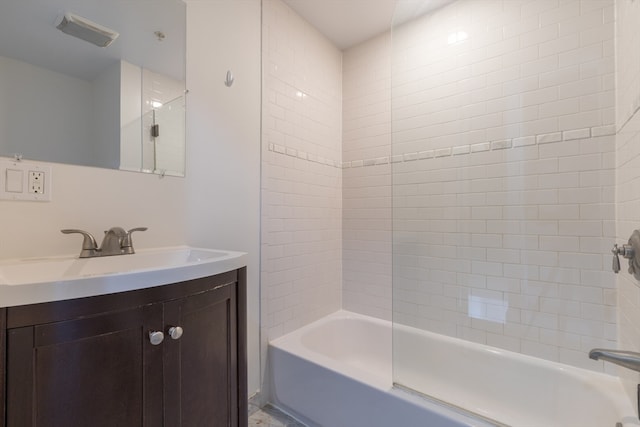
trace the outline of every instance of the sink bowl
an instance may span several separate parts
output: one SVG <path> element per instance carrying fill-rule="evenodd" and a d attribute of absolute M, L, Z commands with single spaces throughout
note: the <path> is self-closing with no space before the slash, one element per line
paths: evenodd
<path fill-rule="evenodd" d="M 161 285 L 210 276 L 246 266 L 246 253 L 179 246 L 136 251 L 136 254 L 79 259 L 77 256 L 0 260 L 0 306 L 4 307 L 106 294 Z"/>

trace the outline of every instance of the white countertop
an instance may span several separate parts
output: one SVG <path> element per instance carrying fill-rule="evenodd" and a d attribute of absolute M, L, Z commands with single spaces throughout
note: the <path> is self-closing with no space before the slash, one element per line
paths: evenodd
<path fill-rule="evenodd" d="M 220 274 L 246 266 L 247 262 L 247 253 L 240 252 L 182 246 L 138 250 L 135 254 L 80 259 L 76 256 L 67 256 L 0 260 L 0 307 L 6 307 L 94 296 L 147 288 Z"/>

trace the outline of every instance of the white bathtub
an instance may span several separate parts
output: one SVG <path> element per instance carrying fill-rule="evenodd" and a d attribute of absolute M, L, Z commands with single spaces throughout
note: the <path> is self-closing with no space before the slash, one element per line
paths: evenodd
<path fill-rule="evenodd" d="M 273 404 L 311 426 L 334 427 L 481 427 L 505 425 L 515 427 L 615 427 L 619 421 L 626 427 L 640 425 L 636 412 L 616 377 L 559 364 L 406 327 L 396 327 L 394 339 L 396 348 L 407 346 L 411 351 L 396 351 L 396 381 L 454 406 L 444 406 L 392 386 L 391 323 L 344 311 L 340 311 L 271 342 L 269 346 L 269 389 Z M 480 416 L 457 410 L 456 405 Z"/>

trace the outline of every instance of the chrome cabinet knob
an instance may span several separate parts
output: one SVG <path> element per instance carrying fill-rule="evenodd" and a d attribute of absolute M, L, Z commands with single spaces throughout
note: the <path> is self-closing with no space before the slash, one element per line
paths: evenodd
<path fill-rule="evenodd" d="M 183 330 L 184 329 L 179 326 L 173 326 L 168 329 L 168 333 L 171 338 L 171 339 L 176 340 L 180 338 L 183 334 Z"/>
<path fill-rule="evenodd" d="M 154 345 L 158 345 L 162 343 L 164 339 L 164 333 L 160 331 L 150 331 L 149 334 L 149 339 L 151 344 Z"/>

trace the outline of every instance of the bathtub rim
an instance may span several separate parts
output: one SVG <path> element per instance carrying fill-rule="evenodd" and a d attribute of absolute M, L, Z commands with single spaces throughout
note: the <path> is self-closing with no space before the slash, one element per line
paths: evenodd
<path fill-rule="evenodd" d="M 520 363 L 531 366 L 535 369 L 547 370 L 557 375 L 570 377 L 573 382 L 588 386 L 592 386 L 600 391 L 602 396 L 618 413 L 624 426 L 635 426 L 640 425 L 638 421 L 638 410 L 625 391 L 620 377 L 603 372 L 600 372 L 540 358 L 458 338 L 423 330 L 405 325 L 394 325 L 393 329 L 397 328 L 408 335 L 418 334 L 427 337 L 427 340 L 434 340 L 461 347 L 465 350 L 476 352 L 489 353 L 494 357 L 505 360 L 509 363 Z M 453 407 L 460 407 L 456 402 L 450 402 L 416 389 L 417 394 Z M 495 419 L 491 412 L 481 413 L 474 410 L 461 407 L 462 410 L 484 419 L 491 420 Z M 415 390 L 408 386 L 399 383 L 404 389 Z M 629 414 L 634 414 L 633 420 L 628 422 Z M 394 358 L 396 349 L 394 346 Z M 589 356 L 585 352 L 585 358 Z"/>

